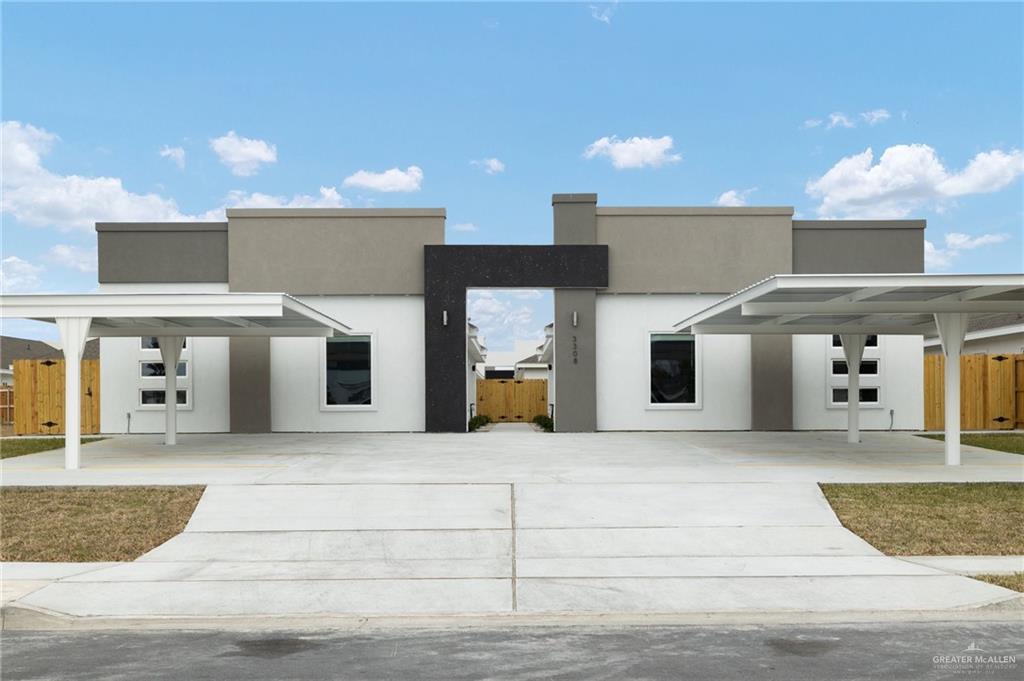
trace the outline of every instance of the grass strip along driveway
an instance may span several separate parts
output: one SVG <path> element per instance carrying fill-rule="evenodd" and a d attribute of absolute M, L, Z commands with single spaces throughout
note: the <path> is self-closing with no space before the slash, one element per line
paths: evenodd
<path fill-rule="evenodd" d="M 180 486 L 175 487 L 4 487 L 0 492 L 0 516 L 3 522 L 0 537 L 0 561 L 54 562 L 130 561 L 182 532 L 204 490 L 204 486 Z"/>
<path fill-rule="evenodd" d="M 1024 433 L 1015 432 L 1011 433 L 961 433 L 961 444 L 984 448 L 1009 453 L 1024 454 Z M 930 439 L 944 441 L 944 436 L 940 434 L 928 434 L 920 436 Z"/>
<path fill-rule="evenodd" d="M 56 449 L 64 448 L 64 438 L 59 438 L 5 438 L 0 441 L 0 459 L 4 459 Z M 84 438 L 80 441 L 84 444 L 100 441 L 105 438 Z"/>
<path fill-rule="evenodd" d="M 820 484 L 821 488 L 843 525 L 887 555 L 901 556 L 922 555 L 1024 555 L 1024 483 L 919 483 L 897 484 Z M 1024 572 L 1010 575 L 978 575 L 974 578 L 1018 591 L 1024 591 Z"/>

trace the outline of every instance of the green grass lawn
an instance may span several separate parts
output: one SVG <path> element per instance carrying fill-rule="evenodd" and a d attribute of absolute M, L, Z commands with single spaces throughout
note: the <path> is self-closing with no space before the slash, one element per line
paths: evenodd
<path fill-rule="evenodd" d="M 993 574 L 974 575 L 973 578 L 1000 586 L 1015 591 L 1024 592 L 1024 572 L 1018 572 L 1007 575 Z"/>
<path fill-rule="evenodd" d="M 823 484 L 819 485 L 843 525 L 884 553 L 890 555 L 1024 555 L 1024 483 L 1002 482 L 996 483 Z"/>
<path fill-rule="evenodd" d="M 204 490 L 202 486 L 156 487 L 5 487 L 0 490 L 0 515 L 4 519 L 0 541 L 0 561 L 56 562 L 131 561 L 181 532 L 192 514 Z"/>
<path fill-rule="evenodd" d="M 1024 454 L 1024 433 L 1016 432 L 1008 432 L 1004 433 L 961 433 L 961 444 L 1011 453 Z M 920 436 L 944 442 L 944 436 L 940 434 L 928 434 Z"/>
<path fill-rule="evenodd" d="M 64 448 L 64 438 L 5 438 L 0 441 L 0 459 L 4 459 L 56 449 Z M 80 441 L 85 444 L 101 440 L 105 438 L 84 438 Z"/>

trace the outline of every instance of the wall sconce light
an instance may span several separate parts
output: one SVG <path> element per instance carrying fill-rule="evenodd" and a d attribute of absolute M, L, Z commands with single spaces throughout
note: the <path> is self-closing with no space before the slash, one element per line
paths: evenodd
<path fill-rule="evenodd" d="M 573 311 L 572 314 L 572 326 L 577 328 L 578 324 L 578 315 L 577 311 Z"/>
<path fill-rule="evenodd" d="M 443 326 L 447 326 L 448 324 L 448 317 L 447 310 L 443 310 L 442 314 L 442 318 Z"/>

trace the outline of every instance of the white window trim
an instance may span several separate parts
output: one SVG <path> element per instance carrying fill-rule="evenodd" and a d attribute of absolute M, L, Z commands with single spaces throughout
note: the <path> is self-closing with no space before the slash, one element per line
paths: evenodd
<path fill-rule="evenodd" d="M 877 335 L 878 343 L 874 346 L 865 346 L 863 353 L 862 360 L 872 360 L 877 362 L 878 373 L 874 375 L 861 375 L 860 389 L 875 388 L 878 392 L 878 402 L 860 402 L 861 409 L 876 410 L 884 409 L 885 405 L 883 353 L 883 347 L 886 341 L 884 335 Z M 848 406 L 847 402 L 833 402 L 833 389 L 837 388 L 848 389 L 848 374 L 832 374 L 832 360 L 846 360 L 842 346 L 832 346 L 832 337 L 828 336 L 826 344 L 827 348 L 825 374 L 825 405 L 827 410 L 845 410 Z"/>
<path fill-rule="evenodd" d="M 159 348 L 151 348 L 143 347 L 142 343 L 144 337 L 139 337 L 139 350 L 142 352 L 153 352 L 158 353 L 160 352 Z M 182 350 L 182 354 L 188 351 L 188 350 L 191 345 L 190 338 L 185 338 L 184 346 Z M 158 336 L 145 336 L 148 337 L 152 337 L 159 338 Z"/>
<path fill-rule="evenodd" d="M 164 390 L 162 378 L 158 378 L 159 384 L 150 385 L 140 385 L 137 391 L 137 403 L 136 410 L 141 411 L 165 411 L 165 405 L 159 404 L 143 404 L 142 399 L 142 392 L 151 390 L 160 391 Z M 193 397 L 191 388 L 179 385 L 176 390 L 184 390 L 186 394 L 186 403 L 177 405 L 177 411 L 193 411 L 192 397 Z"/>
<path fill-rule="evenodd" d="M 860 361 L 875 362 L 877 369 L 875 374 L 860 374 L 862 381 L 862 387 L 875 387 L 877 386 L 863 384 L 864 380 L 874 381 L 882 376 L 883 369 L 881 358 L 864 355 Z M 828 358 L 828 374 L 830 378 L 844 381 L 848 381 L 848 374 L 838 374 L 833 372 L 833 363 L 837 361 L 846 362 L 845 357 L 837 357 L 833 356 Z M 833 387 L 845 387 L 837 385 Z"/>
<path fill-rule="evenodd" d="M 703 339 L 701 335 L 693 335 L 695 346 L 694 350 L 695 356 L 695 401 L 691 403 L 656 403 L 650 402 L 651 385 L 650 387 L 651 345 L 653 335 L 671 335 L 677 333 L 673 330 L 647 330 L 643 337 L 644 343 L 645 393 L 648 397 L 648 402 L 646 406 L 646 411 L 698 411 L 703 409 L 702 366 L 702 353 Z"/>
<path fill-rule="evenodd" d="M 142 374 L 142 370 L 141 368 L 143 364 L 163 364 L 163 359 L 153 359 L 143 358 L 138 361 L 139 370 L 138 377 L 142 380 L 156 379 L 161 381 L 165 378 L 161 376 L 146 376 Z M 191 372 L 189 359 L 180 359 L 179 364 L 185 364 L 185 374 L 177 377 L 180 381 L 189 379 Z"/>
<path fill-rule="evenodd" d="M 860 407 L 867 409 L 879 409 L 883 408 L 883 393 L 881 385 L 871 384 L 862 384 L 859 389 L 876 389 L 878 392 L 878 401 L 874 402 L 870 402 L 860 401 Z M 827 400 L 829 409 L 847 409 L 848 402 L 835 402 L 832 398 L 832 393 L 834 389 L 844 389 L 849 390 L 846 384 L 840 385 L 837 384 L 828 386 L 828 391 Z"/>
<path fill-rule="evenodd" d="M 368 336 L 370 340 L 371 382 L 371 405 L 330 405 L 326 403 L 326 338 L 321 339 L 319 346 L 318 381 L 318 404 L 321 412 L 373 412 L 378 411 L 381 397 L 379 388 L 378 369 L 377 335 L 375 331 L 358 331 L 352 330 L 347 335 L 355 336 Z"/>

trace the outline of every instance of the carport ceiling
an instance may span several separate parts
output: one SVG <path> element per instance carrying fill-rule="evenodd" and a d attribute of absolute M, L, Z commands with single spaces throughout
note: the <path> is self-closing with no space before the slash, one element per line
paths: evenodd
<path fill-rule="evenodd" d="M 87 335 L 97 337 L 179 336 L 199 337 L 252 336 L 323 336 L 344 335 L 351 331 L 348 326 L 283 293 L 101 293 L 95 294 L 41 295 L 2 296 L 2 316 L 53 322 L 58 318 L 83 317 L 92 319 Z"/>
<path fill-rule="evenodd" d="M 901 274 L 857 274 L 852 275 L 776 275 L 738 292 L 675 325 L 676 330 L 708 334 L 833 334 L 837 333 L 935 335 L 935 314 L 968 313 L 974 319 L 1024 311 L 1024 274 L 965 275 Z"/>

